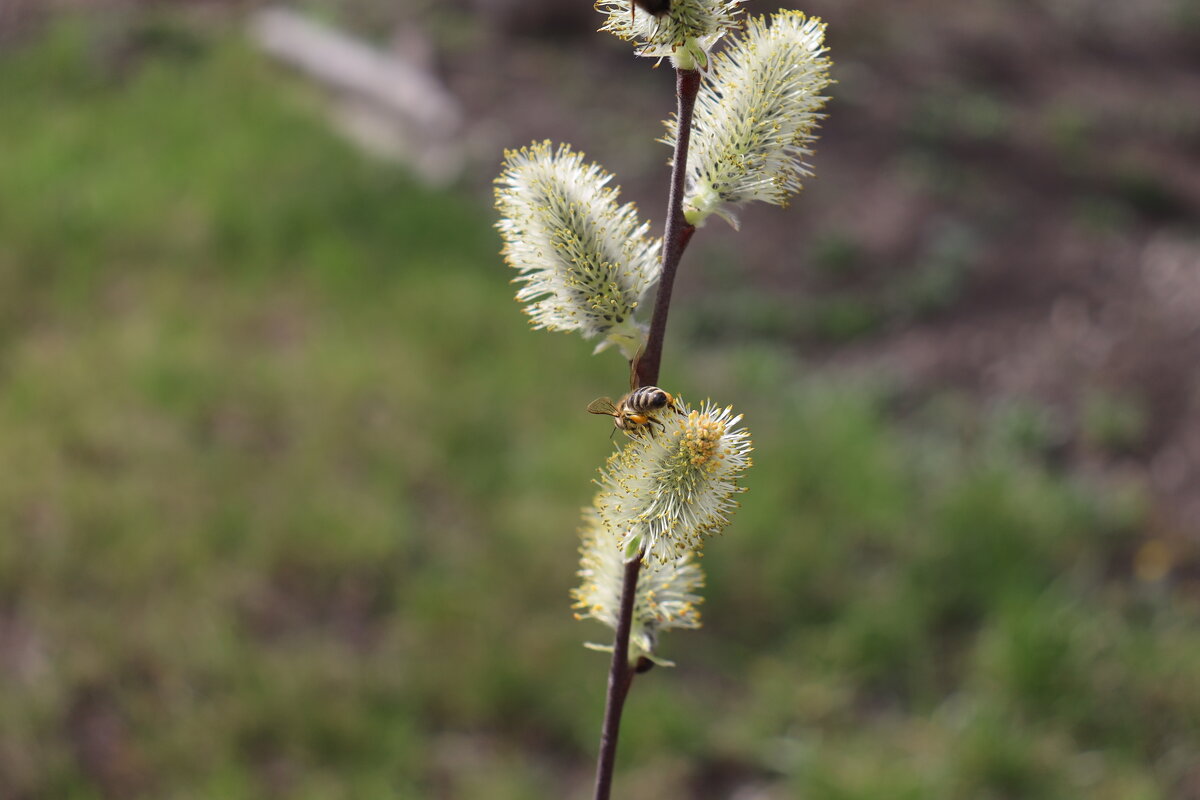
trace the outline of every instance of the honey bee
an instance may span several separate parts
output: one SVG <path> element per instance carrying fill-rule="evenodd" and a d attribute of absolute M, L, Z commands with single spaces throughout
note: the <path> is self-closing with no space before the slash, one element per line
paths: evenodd
<path fill-rule="evenodd" d="M 670 11 L 671 4 L 671 0 L 631 0 L 630 4 L 631 22 L 632 25 L 635 14 L 635 6 L 640 7 L 643 11 L 656 17 L 662 16 Z"/>
<path fill-rule="evenodd" d="M 616 403 L 609 397 L 598 398 L 587 405 L 587 412 L 594 414 L 604 414 L 614 417 L 614 427 L 632 436 L 647 430 L 653 436 L 653 426 L 657 425 L 665 431 L 666 426 L 651 415 L 655 412 L 668 407 L 680 414 L 674 396 L 662 389 L 654 386 L 645 386 L 631 390 Z"/>

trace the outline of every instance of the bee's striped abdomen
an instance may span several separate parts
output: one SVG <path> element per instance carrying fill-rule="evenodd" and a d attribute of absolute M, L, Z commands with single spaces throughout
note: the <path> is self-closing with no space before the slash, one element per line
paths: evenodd
<path fill-rule="evenodd" d="M 625 406 L 630 410 L 636 412 L 642 412 L 655 410 L 663 408 L 672 403 L 672 398 L 666 391 L 654 386 L 645 386 L 635 390 L 629 394 L 625 401 Z"/>

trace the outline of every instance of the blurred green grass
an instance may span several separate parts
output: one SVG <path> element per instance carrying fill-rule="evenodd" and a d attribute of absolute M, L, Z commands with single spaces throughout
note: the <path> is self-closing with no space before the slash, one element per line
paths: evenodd
<path fill-rule="evenodd" d="M 100 38 L 75 25 L 0 59 L 0 618 L 0 796 L 16 798 L 519 798 L 588 796 L 607 662 L 579 645 L 607 632 L 570 619 L 577 511 L 592 495 L 588 482 L 612 445 L 606 427 L 580 410 L 595 395 L 619 392 L 620 364 L 567 336 L 531 334 L 514 305 L 485 203 L 420 188 L 397 169 L 359 157 L 327 133 L 305 91 L 230 38 L 162 22 Z M 744 506 L 727 534 L 709 545 L 706 628 L 667 639 L 665 654 L 681 664 L 638 679 L 622 730 L 620 797 L 913 798 L 1182 798 L 1200 751 L 1200 644 L 1196 598 L 1129 573 L 1139 517 L 1136 498 L 1051 472 L 993 419 L 968 438 L 947 414 L 917 428 L 896 426 L 880 387 L 825 384 L 767 345 L 674 355 L 663 382 L 693 397 L 711 394 L 744 410 L 758 446 Z"/>

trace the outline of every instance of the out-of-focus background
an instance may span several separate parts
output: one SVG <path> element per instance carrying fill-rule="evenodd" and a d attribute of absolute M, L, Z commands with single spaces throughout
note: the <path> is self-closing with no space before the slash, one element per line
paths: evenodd
<path fill-rule="evenodd" d="M 624 364 L 571 336 L 530 332 L 511 295 L 489 200 L 502 149 L 545 138 L 568 141 L 607 167 L 657 227 L 665 201 L 666 147 L 654 142 L 672 105 L 672 77 L 603 33 L 589 4 L 528 0 L 346 0 L 293 6 L 294 18 L 252 4 L 0 0 L 0 798 L 588 798 L 608 659 L 580 646 L 609 632 L 570 617 L 578 512 L 612 443 L 607 422 L 582 412 L 593 396 L 622 392 Z M 808 188 L 788 209 L 746 208 L 738 235 L 713 221 L 694 238 L 679 279 L 662 384 L 695 400 L 707 396 L 742 410 L 758 444 L 742 511 L 706 552 L 705 628 L 666 636 L 662 654 L 680 664 L 637 679 L 622 734 L 616 795 L 625 799 L 1200 798 L 1200 9 L 1192 0 L 977 2 L 814 0 L 803 9 L 826 18 L 837 78 Z"/>

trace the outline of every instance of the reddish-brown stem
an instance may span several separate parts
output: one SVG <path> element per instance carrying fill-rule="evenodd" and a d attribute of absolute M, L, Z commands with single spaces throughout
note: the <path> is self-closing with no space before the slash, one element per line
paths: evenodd
<path fill-rule="evenodd" d="M 625 700 L 635 673 L 628 659 L 628 652 L 636 594 L 636 585 L 641 563 L 641 553 L 638 557 L 626 563 L 612 660 L 610 668 L 606 706 L 596 773 L 595 800 L 608 800 L 611 790 L 621 716 Z"/>
<path fill-rule="evenodd" d="M 662 269 L 646 346 L 635 366 L 636 372 L 635 381 L 638 386 L 654 385 L 658 383 L 667 320 L 675 277 L 682 256 L 696 228 L 685 220 L 682 209 L 685 186 L 686 167 L 694 105 L 700 84 L 701 76 L 698 70 L 676 70 L 677 101 L 676 137 L 672 169 L 672 176 L 663 243 Z"/>
<path fill-rule="evenodd" d="M 661 274 L 647 343 L 640 357 L 634 364 L 634 380 L 638 386 L 655 385 L 659 376 L 663 344 L 673 285 L 678 265 L 695 229 L 684 217 L 682 207 L 693 111 L 701 77 L 697 70 L 676 70 L 677 105 L 677 131 L 664 236 Z M 642 552 L 637 557 L 626 563 L 609 679 L 594 795 L 595 800 L 606 800 L 610 797 L 622 710 L 635 674 L 635 667 L 629 663 L 629 644 Z"/>

